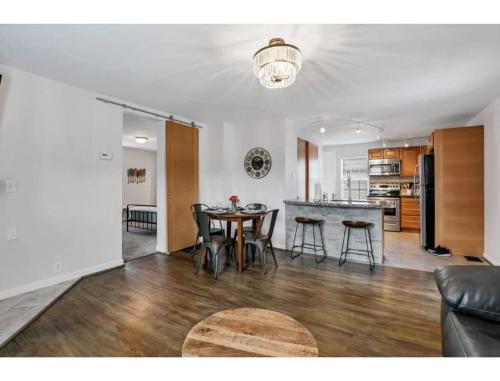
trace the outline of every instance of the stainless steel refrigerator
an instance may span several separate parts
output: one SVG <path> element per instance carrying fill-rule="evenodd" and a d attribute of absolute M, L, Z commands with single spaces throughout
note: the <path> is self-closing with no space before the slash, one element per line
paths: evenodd
<path fill-rule="evenodd" d="M 420 245 L 426 249 L 433 249 L 435 246 L 435 203 L 434 170 L 434 155 L 430 154 L 421 154 L 419 157 L 415 175 L 415 181 L 416 191 L 415 193 L 420 210 Z"/>

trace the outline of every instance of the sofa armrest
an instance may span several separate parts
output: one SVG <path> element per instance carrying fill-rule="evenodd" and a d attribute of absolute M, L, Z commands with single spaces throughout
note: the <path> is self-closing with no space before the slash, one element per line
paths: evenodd
<path fill-rule="evenodd" d="M 500 322 L 500 267 L 490 266 L 449 266 L 436 269 L 435 276 L 438 288 L 444 300 L 451 309 L 466 314 L 468 314 L 492 321 Z"/>

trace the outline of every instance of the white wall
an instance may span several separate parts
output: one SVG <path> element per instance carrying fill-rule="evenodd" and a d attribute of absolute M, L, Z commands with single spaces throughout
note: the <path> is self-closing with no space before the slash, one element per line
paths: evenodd
<path fill-rule="evenodd" d="M 226 190 L 228 179 L 224 171 L 224 155 L 223 142 L 224 130 L 222 121 L 208 121 L 203 129 L 199 129 L 199 170 L 200 176 L 199 180 L 200 188 L 199 198 L 200 202 L 210 205 L 214 205 L 218 202 L 221 202 L 229 196 Z"/>
<path fill-rule="evenodd" d="M 123 147 L 122 156 L 122 201 L 123 205 L 132 204 L 151 204 L 156 205 L 157 199 L 157 155 L 155 151 L 127 147 Z M 141 183 L 128 182 L 127 170 L 130 168 L 146 169 L 146 174 L 145 181 Z"/>
<path fill-rule="evenodd" d="M 13 177 L 17 182 L 17 193 L 5 193 L 5 183 L 0 184 L 0 298 L 2 298 L 122 264 L 121 249 L 121 156 L 122 109 L 95 101 L 96 94 L 8 67 L 0 66 L 0 71 L 4 76 L 0 90 L 0 177 Z M 7 227 L 19 227 L 19 240 L 6 241 Z M 98 160 L 99 152 L 112 152 L 115 158 L 110 161 Z M 55 272 L 54 266 L 59 261 L 62 265 L 62 272 Z"/>
<path fill-rule="evenodd" d="M 200 131 L 200 201 L 209 204 L 221 203 L 227 206 L 229 196 L 235 194 L 239 196 L 242 205 L 254 202 L 263 202 L 270 208 L 276 208 L 280 209 L 273 239 L 274 247 L 285 247 L 284 205 L 283 200 L 287 198 L 296 198 L 296 155 L 297 149 L 296 140 L 297 136 L 295 128 L 288 126 L 285 120 L 269 120 L 258 122 L 251 121 L 243 122 L 207 122 L 207 126 Z M 249 150 L 258 146 L 268 150 L 272 159 L 272 167 L 267 176 L 261 179 L 253 179 L 246 174 L 243 164 L 244 157 Z"/>
<path fill-rule="evenodd" d="M 157 153 L 156 157 L 157 161 L 156 166 L 157 194 L 157 227 L 156 246 L 156 250 L 161 253 L 167 253 L 167 206 L 166 199 L 167 201 L 166 182 L 166 130 L 164 121 L 160 121 L 158 124 L 157 133 L 158 144 L 157 145 Z"/>
<path fill-rule="evenodd" d="M 492 263 L 496 265 L 500 265 L 500 241 L 498 232 L 500 231 L 500 202 L 499 198 L 500 192 L 500 98 L 497 98 L 468 123 L 468 126 L 479 125 L 484 125 L 484 214 L 484 224 L 485 228 L 484 237 L 484 257 Z"/>
<path fill-rule="evenodd" d="M 323 146 L 323 191 L 328 192 L 330 198 L 333 191 L 336 199 L 341 199 L 341 163 L 343 159 L 351 158 L 364 157 L 368 157 L 368 150 L 374 148 L 381 148 L 382 144 L 380 141 L 376 142 L 364 144 L 343 145 L 331 146 Z M 420 145 L 424 145 L 427 143 L 426 139 L 412 139 L 410 143 L 413 146 Z M 387 143 L 387 147 L 399 147 L 404 146 L 404 141 L 392 141 Z"/>

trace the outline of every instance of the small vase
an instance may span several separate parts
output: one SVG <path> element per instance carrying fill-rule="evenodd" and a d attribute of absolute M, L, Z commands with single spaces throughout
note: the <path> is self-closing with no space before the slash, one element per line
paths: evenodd
<path fill-rule="evenodd" d="M 237 202 L 235 201 L 231 201 L 231 210 L 233 213 L 236 212 L 237 208 Z"/>

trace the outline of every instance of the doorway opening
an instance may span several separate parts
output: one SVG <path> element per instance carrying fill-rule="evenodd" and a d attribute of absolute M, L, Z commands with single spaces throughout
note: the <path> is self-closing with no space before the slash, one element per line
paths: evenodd
<path fill-rule="evenodd" d="M 165 122 L 161 120 L 135 113 L 125 111 L 123 115 L 122 148 L 122 254 L 124 261 L 129 261 L 159 252 L 165 252 L 164 235 L 160 233 L 165 229 L 164 218 L 166 205 L 162 200 L 165 196 L 165 179 L 164 140 Z"/>

